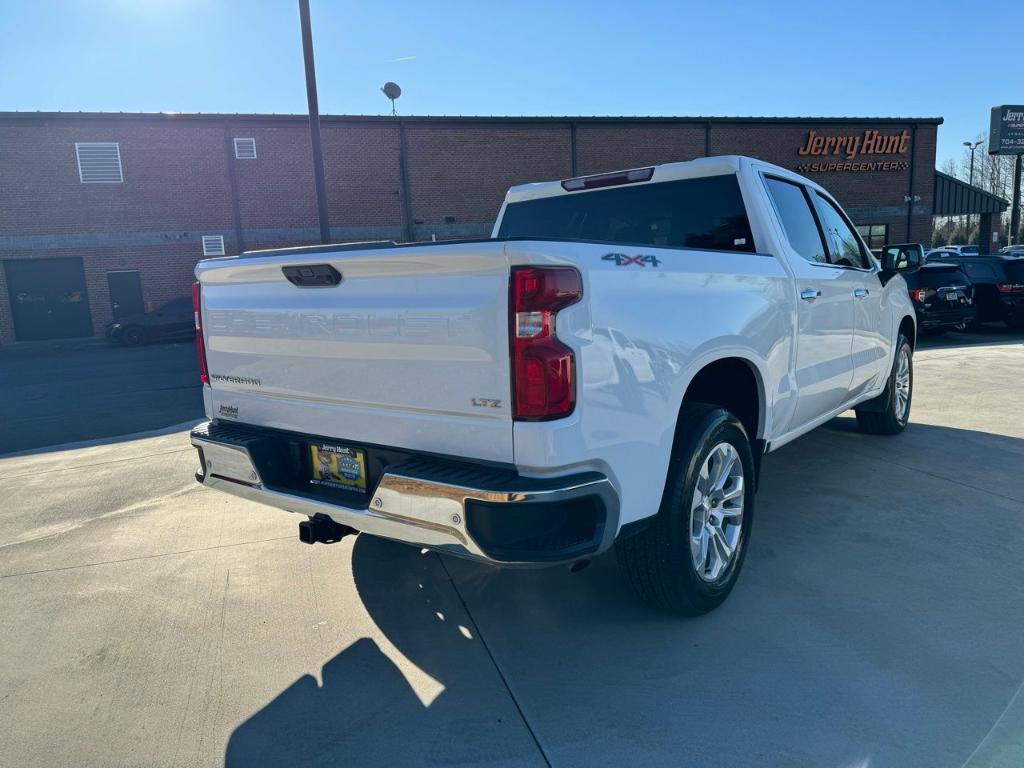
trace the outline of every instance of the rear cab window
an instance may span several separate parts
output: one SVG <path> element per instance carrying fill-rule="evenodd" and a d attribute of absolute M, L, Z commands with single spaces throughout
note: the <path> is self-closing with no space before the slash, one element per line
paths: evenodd
<path fill-rule="evenodd" d="M 498 238 L 523 238 L 585 240 L 669 248 L 686 248 L 755 253 L 755 245 L 736 175 L 730 174 L 678 180 L 625 185 L 607 189 L 576 192 L 507 204 L 498 233 Z"/>

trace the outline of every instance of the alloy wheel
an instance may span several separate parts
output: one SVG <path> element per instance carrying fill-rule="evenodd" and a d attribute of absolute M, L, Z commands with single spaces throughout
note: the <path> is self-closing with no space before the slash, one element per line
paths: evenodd
<path fill-rule="evenodd" d="M 910 396 L 910 357 L 908 349 L 904 346 L 900 351 L 897 365 L 895 386 L 896 402 L 896 417 L 901 422 L 906 420 Z"/>
<path fill-rule="evenodd" d="M 723 441 L 715 446 L 705 460 L 700 471 L 692 499 L 689 530 L 691 555 L 694 568 L 700 579 L 710 583 L 719 581 L 737 555 L 742 530 L 745 483 L 743 465 L 738 452 L 732 444 Z"/>

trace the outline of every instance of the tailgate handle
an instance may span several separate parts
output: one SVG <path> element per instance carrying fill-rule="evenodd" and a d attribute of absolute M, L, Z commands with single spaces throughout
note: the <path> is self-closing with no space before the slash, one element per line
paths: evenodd
<path fill-rule="evenodd" d="M 283 266 L 282 271 L 287 280 L 297 287 L 330 287 L 338 285 L 342 279 L 341 273 L 329 264 L 313 264 L 315 265 Z"/>

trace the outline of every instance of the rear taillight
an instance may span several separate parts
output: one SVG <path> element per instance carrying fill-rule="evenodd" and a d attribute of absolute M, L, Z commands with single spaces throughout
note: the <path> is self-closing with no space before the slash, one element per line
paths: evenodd
<path fill-rule="evenodd" d="M 909 295 L 912 300 L 920 303 L 924 302 L 937 292 L 931 288 L 913 288 L 908 290 Z"/>
<path fill-rule="evenodd" d="M 1013 294 L 1024 293 L 1024 284 L 997 284 L 996 287 L 999 293 L 1006 294 Z"/>
<path fill-rule="evenodd" d="M 199 282 L 194 282 L 192 292 L 196 338 L 196 348 L 200 378 L 202 383 L 208 385 L 209 380 L 202 323 L 201 296 L 201 287 Z"/>
<path fill-rule="evenodd" d="M 518 420 L 546 420 L 564 417 L 573 411 L 575 400 L 575 382 L 574 359 L 571 349 L 558 340 L 555 333 L 555 319 L 558 311 L 580 300 L 583 291 L 579 273 L 574 268 L 514 267 L 511 273 L 510 300 L 510 339 L 513 417 Z"/>

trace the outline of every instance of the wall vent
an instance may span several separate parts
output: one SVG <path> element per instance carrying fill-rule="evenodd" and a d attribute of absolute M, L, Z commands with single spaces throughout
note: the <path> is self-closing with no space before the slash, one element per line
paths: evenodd
<path fill-rule="evenodd" d="M 257 159 L 255 138 L 234 138 L 234 145 L 235 159 L 252 160 Z"/>
<path fill-rule="evenodd" d="M 202 235 L 203 256 L 225 256 L 223 236 L 219 235 Z"/>
<path fill-rule="evenodd" d="M 123 176 L 118 142 L 80 142 L 75 144 L 79 175 L 81 183 L 123 183 Z"/>

